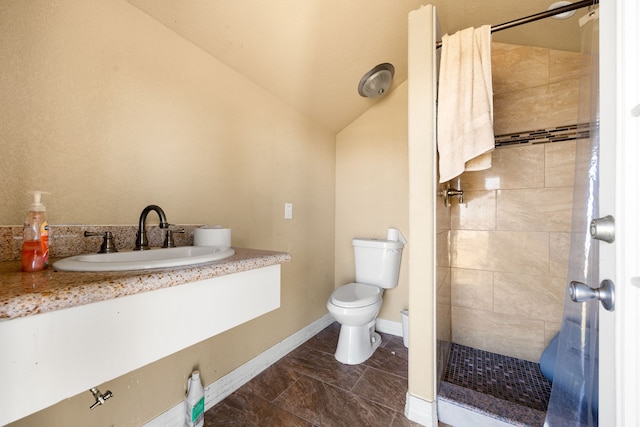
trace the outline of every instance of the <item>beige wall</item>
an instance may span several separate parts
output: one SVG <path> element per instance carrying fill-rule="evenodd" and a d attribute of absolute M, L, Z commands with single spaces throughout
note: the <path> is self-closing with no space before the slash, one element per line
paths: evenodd
<path fill-rule="evenodd" d="M 408 92 L 409 217 L 410 225 L 409 240 L 411 244 L 409 256 L 409 360 L 408 403 L 407 408 L 411 412 L 431 411 L 431 423 L 435 423 L 436 375 L 436 303 L 435 298 L 436 274 L 434 266 L 436 231 L 435 207 L 437 186 L 436 173 L 436 95 L 437 55 L 432 47 L 440 37 L 435 7 L 428 5 L 409 13 Z M 430 406 L 424 406 L 422 402 L 431 402 Z"/>
<path fill-rule="evenodd" d="M 221 224 L 233 228 L 233 245 L 291 252 L 294 261 L 283 266 L 281 309 L 107 383 L 95 385 L 116 395 L 106 406 L 89 412 L 92 397 L 88 391 L 15 423 L 15 426 L 141 425 L 182 400 L 187 375 L 198 366 L 207 385 L 326 313 L 325 302 L 334 288 L 335 134 L 311 121 L 124 1 L 44 1 L 4 2 L 0 16 L 1 51 L 0 86 L 1 189 L 0 224 L 21 224 L 28 201 L 22 192 L 37 188 L 55 193 L 45 202 L 51 224 L 135 224 L 143 207 L 154 202 L 163 207 L 171 222 Z M 293 202 L 293 220 L 283 220 L 283 203 Z M 109 354 L 95 363 L 109 363 Z"/>
<path fill-rule="evenodd" d="M 576 140 L 542 144 L 499 148 L 493 153 L 493 167 L 487 171 L 463 173 L 461 180 L 466 200 L 460 205 L 454 202 L 451 214 L 452 238 L 452 298 L 453 342 L 537 362 L 543 349 L 559 329 L 562 313 L 567 272 Z M 495 134 L 502 134 L 547 128 L 576 123 L 577 117 L 579 53 L 493 43 L 493 72 L 495 95 Z"/>
<path fill-rule="evenodd" d="M 408 238 L 408 165 L 407 142 L 407 84 L 405 81 L 338 134 L 336 140 L 336 197 L 335 254 L 335 287 L 354 281 L 354 259 L 351 239 L 355 237 L 376 238 L 386 238 L 387 227 L 396 227 Z M 385 291 L 382 307 L 379 318 L 400 322 L 400 310 L 408 309 L 408 254 L 411 242 L 404 248 L 398 287 Z"/>

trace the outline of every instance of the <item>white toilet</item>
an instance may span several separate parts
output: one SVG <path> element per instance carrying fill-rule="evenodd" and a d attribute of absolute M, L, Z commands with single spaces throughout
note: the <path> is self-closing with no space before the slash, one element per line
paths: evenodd
<path fill-rule="evenodd" d="M 350 283 L 335 289 L 327 303 L 328 310 L 341 326 L 335 357 L 341 363 L 352 365 L 359 364 L 367 360 L 379 346 L 381 341 L 380 335 L 375 332 L 375 320 L 382 305 L 383 289 L 388 289 L 396 287 L 398 283 L 402 250 L 406 241 L 397 229 L 389 228 L 386 240 L 366 239 L 354 238 L 352 242 L 355 258 L 355 283 Z"/>

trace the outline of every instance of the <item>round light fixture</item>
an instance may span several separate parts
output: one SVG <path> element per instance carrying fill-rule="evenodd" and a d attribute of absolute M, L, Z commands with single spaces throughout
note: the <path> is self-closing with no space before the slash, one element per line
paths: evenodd
<path fill-rule="evenodd" d="M 574 15 L 577 12 L 574 10 L 570 11 L 557 14 L 552 16 L 552 18 L 557 19 L 567 19 Z M 546 10 L 550 10 L 565 6 L 572 4 L 571 2 L 567 1 L 562 1 L 554 3 Z"/>
<path fill-rule="evenodd" d="M 364 97 L 376 97 L 384 95 L 391 85 L 394 74 L 394 66 L 389 63 L 383 63 L 378 65 L 366 73 L 359 82 L 358 89 L 359 94 Z"/>

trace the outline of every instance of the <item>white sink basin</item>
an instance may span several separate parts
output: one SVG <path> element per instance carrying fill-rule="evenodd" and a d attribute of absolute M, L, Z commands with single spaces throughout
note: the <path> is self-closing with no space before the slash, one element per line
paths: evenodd
<path fill-rule="evenodd" d="M 132 251 L 102 254 L 87 254 L 74 256 L 62 259 L 53 264 L 54 269 L 60 271 L 96 272 L 105 271 L 124 271 L 187 266 L 219 260 L 232 256 L 235 251 L 231 248 L 196 246 L 187 246 L 183 247 L 155 249 L 143 251 Z"/>

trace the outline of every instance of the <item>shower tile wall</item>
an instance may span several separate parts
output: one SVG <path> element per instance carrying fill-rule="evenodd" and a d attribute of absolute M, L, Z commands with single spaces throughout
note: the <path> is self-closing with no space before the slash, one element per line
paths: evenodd
<path fill-rule="evenodd" d="M 494 133 L 498 135 L 515 132 L 556 127 L 575 123 L 577 119 L 577 106 L 580 70 L 580 54 L 549 49 L 498 43 L 492 43 L 492 65 L 494 100 Z"/>
<path fill-rule="evenodd" d="M 451 214 L 451 290 L 453 342 L 480 349 L 536 362 L 543 349 L 559 328 L 562 312 L 569 246 L 575 151 L 577 140 L 540 144 L 525 144 L 501 147 L 494 151 L 492 168 L 486 171 L 463 173 L 460 183 L 465 192 L 464 204 L 453 203 Z M 579 53 L 493 43 L 494 127 L 496 135 L 557 127 L 577 123 Z"/>
<path fill-rule="evenodd" d="M 452 209 L 446 208 L 440 199 L 436 206 L 436 318 L 437 358 L 437 368 L 438 366 L 437 378 L 441 378 L 448 361 L 450 344 L 452 340 L 451 307 L 451 272 L 450 255 L 451 217 Z"/>

